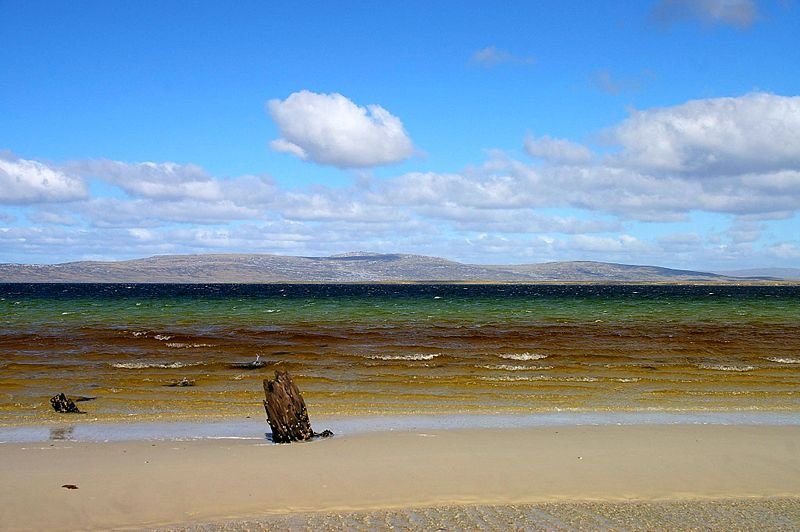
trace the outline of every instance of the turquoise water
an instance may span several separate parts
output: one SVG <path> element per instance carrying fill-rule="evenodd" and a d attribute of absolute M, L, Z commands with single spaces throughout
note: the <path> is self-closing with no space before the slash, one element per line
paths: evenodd
<path fill-rule="evenodd" d="M 54 421 L 47 399 L 59 391 L 95 399 L 78 404 L 95 420 L 167 420 L 261 416 L 262 381 L 279 369 L 289 370 L 302 390 L 312 415 L 371 415 L 590 412 L 800 412 L 800 286 L 389 285 L 0 285 L 0 424 L 25 424 Z M 257 358 L 265 364 L 251 370 L 240 366 Z M 169 386 L 183 382 L 193 386 Z"/>

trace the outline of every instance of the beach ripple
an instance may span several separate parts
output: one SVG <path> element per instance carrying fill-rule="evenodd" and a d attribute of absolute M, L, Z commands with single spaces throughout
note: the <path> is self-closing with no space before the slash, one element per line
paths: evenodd
<path fill-rule="evenodd" d="M 800 498 L 763 498 L 759 499 L 691 500 L 679 501 L 571 502 L 527 504 L 450 506 L 343 512 L 297 513 L 254 519 L 195 524 L 161 529 L 173 531 L 348 530 L 639 530 L 798 530 L 800 526 Z"/>

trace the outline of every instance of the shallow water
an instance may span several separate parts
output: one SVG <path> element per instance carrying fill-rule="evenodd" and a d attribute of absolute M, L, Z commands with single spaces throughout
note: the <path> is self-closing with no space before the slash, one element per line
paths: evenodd
<path fill-rule="evenodd" d="M 278 369 L 288 370 L 301 388 L 312 415 L 369 415 L 591 412 L 800 412 L 800 286 L 432 285 L 0 285 L 0 425 L 64 421 L 51 410 L 47 399 L 58 392 L 96 398 L 77 405 L 94 421 L 165 420 L 261 416 L 262 380 Z M 232 366 L 257 359 L 267 364 L 253 369 Z M 168 386 L 183 381 L 194 386 Z"/>

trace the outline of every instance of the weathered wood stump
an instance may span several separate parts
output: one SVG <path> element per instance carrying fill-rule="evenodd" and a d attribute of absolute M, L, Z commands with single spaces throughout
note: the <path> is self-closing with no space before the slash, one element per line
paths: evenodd
<path fill-rule="evenodd" d="M 65 393 L 61 393 L 50 398 L 50 403 L 55 411 L 61 413 L 85 413 L 80 411 L 73 401 L 72 399 L 66 397 Z"/>
<path fill-rule="evenodd" d="M 312 429 L 304 401 L 300 392 L 286 371 L 276 371 L 274 380 L 263 379 L 263 384 L 265 395 L 264 405 L 267 416 L 268 422 L 272 430 L 272 440 L 276 443 L 286 443 L 309 440 L 315 436 L 328 437 L 334 434 L 328 430 L 318 434 Z"/>

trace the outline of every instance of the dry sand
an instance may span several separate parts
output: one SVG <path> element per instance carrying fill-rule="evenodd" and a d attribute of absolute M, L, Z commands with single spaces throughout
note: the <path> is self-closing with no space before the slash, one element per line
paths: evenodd
<path fill-rule="evenodd" d="M 73 530 L 178 526 L 185 524 L 271 519 L 276 523 L 291 523 L 285 513 L 326 512 L 330 516 L 362 511 L 390 513 L 399 508 L 490 508 L 500 504 L 513 525 L 516 509 L 571 503 L 573 508 L 596 503 L 665 504 L 735 500 L 742 504 L 756 504 L 757 511 L 733 513 L 746 520 L 765 513 L 758 500 L 777 509 L 778 521 L 742 523 L 741 529 L 779 523 L 800 528 L 797 514 L 800 495 L 800 426 L 724 426 L 718 425 L 589 426 L 367 433 L 300 444 L 278 445 L 250 440 L 148 441 L 102 443 L 57 442 L 0 444 L 0 530 Z"/>

